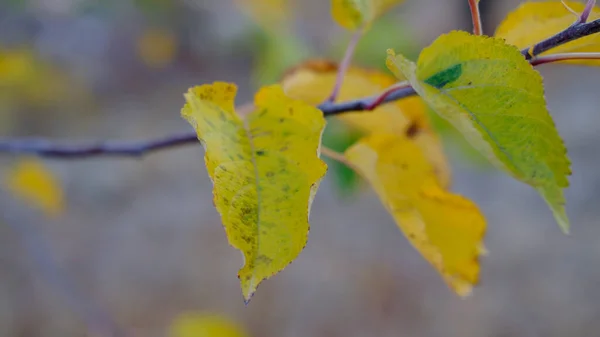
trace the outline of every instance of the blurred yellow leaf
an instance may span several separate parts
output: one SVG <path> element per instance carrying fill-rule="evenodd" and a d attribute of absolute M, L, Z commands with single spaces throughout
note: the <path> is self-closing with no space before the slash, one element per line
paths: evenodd
<path fill-rule="evenodd" d="M 572 25 L 575 21 L 578 18 L 572 13 L 559 1 L 548 1 L 544 2 L 524 2 L 514 11 L 508 15 L 504 21 L 500 24 L 494 36 L 505 39 L 507 43 L 514 45 L 521 49 L 529 47 L 536 43 L 556 34 Z M 600 34 L 593 34 L 562 45 L 541 54 L 543 55 L 570 52 L 600 52 Z M 570 8 L 579 13 L 583 11 L 585 6 L 582 2 L 566 1 L 565 4 Z M 597 66 L 600 65 L 600 60 L 571 60 L 569 61 L 560 61 L 575 64 L 593 65 Z M 595 20 L 600 18 L 600 9 L 596 6 L 592 11 L 589 18 L 590 21 Z"/>
<path fill-rule="evenodd" d="M 569 221 L 566 213 L 563 189 L 569 186 L 570 162 L 566 154 L 567 150 L 546 107 L 542 77 L 522 55 L 516 47 L 506 44 L 502 39 L 475 35 L 459 31 L 443 35 L 422 51 L 416 64 L 390 50 L 387 64 L 393 72 L 408 77 L 414 89 L 438 114 L 454 125 L 470 143 L 496 166 L 537 190 L 547 203 L 561 229 L 566 233 L 569 229 Z"/>
<path fill-rule="evenodd" d="M 309 226 L 308 219 L 311 204 L 319 184 L 327 169 L 325 163 L 319 159 L 321 136 L 326 123 L 321 111 L 303 102 L 289 99 L 278 85 L 262 88 L 255 97 L 256 109 L 243 120 L 234 112 L 234 99 L 237 89 L 234 84 L 219 82 L 212 84 L 191 88 L 185 96 L 187 102 L 181 114 L 196 130 L 199 138 L 206 148 L 205 160 L 209 175 L 214 183 L 214 203 L 221 216 L 230 244 L 242 251 L 246 262 L 238 274 L 245 300 L 249 301 L 260 282 L 280 271 L 296 258 L 306 244 Z"/>
<path fill-rule="evenodd" d="M 392 7 L 403 2 L 405 0 L 331 0 L 331 9 L 334 20 L 343 27 L 350 30 L 354 30 L 362 27 L 367 28 L 376 18 L 384 13 Z"/>
<path fill-rule="evenodd" d="M 485 220 L 475 204 L 460 196 L 449 193 L 438 182 L 432 165 L 424 155 L 422 149 L 407 137 L 401 135 L 385 134 L 375 134 L 364 138 L 346 151 L 345 156 L 355 169 L 369 181 L 388 211 L 392 214 L 398 226 L 413 245 L 436 269 L 452 289 L 461 296 L 466 296 L 471 292 L 472 286 L 478 282 L 480 268 L 478 258 L 484 251 L 482 240 L 485 230 Z"/>
<path fill-rule="evenodd" d="M 59 103 L 64 107 L 65 103 L 81 100 L 87 95 L 82 86 L 74 86 L 71 80 L 65 72 L 58 69 L 51 64 L 40 60 L 32 50 L 27 48 L 15 48 L 13 49 L 0 49 L 0 105 L 5 104 L 9 105 L 18 104 L 36 108 Z"/>
<path fill-rule="evenodd" d="M 173 60 L 177 51 L 177 37 L 170 30 L 157 28 L 152 28 L 143 32 L 143 34 L 137 39 L 137 46 L 138 54 L 141 59 L 148 67 L 155 68 L 161 68 L 170 64 Z"/>
<path fill-rule="evenodd" d="M 25 158 L 19 160 L 7 173 L 4 178 L 5 183 L 9 191 L 22 200 L 38 208 L 46 214 L 52 216 L 57 216 L 64 210 L 64 197 L 61 185 L 51 171 L 40 161 L 34 158 Z"/>
<path fill-rule="evenodd" d="M 370 112 L 349 112 L 335 117 L 353 128 L 365 134 L 378 133 L 408 134 L 422 149 L 431 162 L 433 162 L 441 184 L 445 187 L 449 185 L 451 172 L 438 137 L 430 127 L 425 105 L 419 96 L 414 96 L 391 103 L 382 105 Z M 283 88 L 290 97 L 302 100 L 312 105 L 317 105 L 325 100 L 335 85 L 337 73 L 337 64 L 322 60 L 313 60 L 300 65 L 288 72 L 282 81 Z M 397 81 L 394 77 L 382 72 L 350 67 L 346 74 L 338 97 L 340 101 L 345 101 L 380 94 Z"/>
<path fill-rule="evenodd" d="M 293 16 L 293 8 L 290 0 L 236 0 L 237 5 L 254 20 L 253 21 L 262 26 L 262 28 L 266 30 L 279 29 L 288 26 Z"/>
<path fill-rule="evenodd" d="M 233 321 L 223 316 L 217 315 L 198 313 L 188 313 L 177 316 L 169 328 L 169 337 L 246 337 L 248 336 L 244 330 L 237 324 Z"/>

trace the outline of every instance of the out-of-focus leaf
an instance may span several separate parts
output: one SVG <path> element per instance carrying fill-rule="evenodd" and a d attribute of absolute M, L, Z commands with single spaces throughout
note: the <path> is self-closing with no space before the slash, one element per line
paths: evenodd
<path fill-rule="evenodd" d="M 446 161 L 441 144 L 437 136 L 430 128 L 424 103 L 419 97 L 414 96 L 393 103 L 382 105 L 370 112 L 351 112 L 335 117 L 363 134 L 381 133 L 408 134 L 422 147 L 425 154 L 435 165 L 442 186 L 447 186 L 450 182 L 450 169 Z M 324 101 L 335 85 L 337 70 L 337 64 L 321 60 L 313 60 L 300 65 L 287 73 L 282 82 L 285 91 L 290 96 L 304 101 L 310 104 L 316 105 Z M 381 72 L 351 67 L 345 75 L 338 98 L 341 101 L 356 99 L 379 94 L 397 82 L 393 77 Z"/>
<path fill-rule="evenodd" d="M 321 111 L 306 103 L 288 98 L 279 86 L 265 87 L 258 92 L 255 98 L 256 109 L 243 120 L 234 112 L 234 99 L 237 89 L 233 84 L 218 82 L 211 85 L 205 85 L 193 88 L 185 95 L 187 102 L 182 111 L 182 115 L 197 131 L 198 137 L 206 148 L 205 160 L 208 172 L 214 184 L 214 203 L 221 216 L 230 244 L 244 253 L 245 263 L 238 275 L 245 300 L 249 301 L 260 282 L 280 271 L 296 258 L 306 244 L 309 226 L 308 217 L 312 201 L 327 167 L 319 158 L 321 138 L 325 122 Z"/>
<path fill-rule="evenodd" d="M 367 67 L 387 72 L 381 51 L 390 48 L 391 44 L 397 50 L 401 50 L 409 56 L 418 56 L 419 48 L 413 32 L 407 24 L 396 18 L 384 16 L 373 23 L 368 31 L 364 33 L 355 50 L 352 63 L 361 65 L 361 67 Z M 331 42 L 331 49 L 326 53 L 333 58 L 337 58 L 344 53 L 349 42 L 345 39 L 336 39 Z M 389 34 L 390 30 L 394 32 L 394 38 L 390 39 Z"/>
<path fill-rule="evenodd" d="M 58 216 L 64 209 L 64 196 L 60 183 L 51 171 L 40 161 L 34 158 L 24 158 L 18 160 L 15 164 L 4 176 L 4 180 L 8 190 L 18 198 L 31 205 L 37 208 L 49 216 Z"/>
<path fill-rule="evenodd" d="M 524 2 L 514 11 L 508 15 L 504 21 L 500 24 L 494 36 L 505 39 L 507 43 L 517 46 L 521 49 L 529 47 L 536 43 L 556 34 L 572 25 L 577 18 L 564 5 L 580 13 L 584 10 L 585 5 L 581 2 L 567 1 L 563 4 L 559 1 L 547 1 L 543 2 Z M 593 34 L 588 36 L 563 44 L 542 54 L 550 54 L 570 52 L 600 52 L 600 34 Z M 599 66 L 600 60 L 571 60 L 562 62 L 577 64 Z M 600 18 L 600 9 L 596 6 L 592 11 L 589 17 L 590 20 L 595 20 Z"/>
<path fill-rule="evenodd" d="M 337 23 L 343 27 L 350 30 L 355 30 L 362 27 L 368 28 L 373 21 L 392 7 L 403 2 L 405 0 L 331 0 L 331 6 L 332 16 Z"/>
<path fill-rule="evenodd" d="M 410 139 L 402 135 L 384 134 L 375 134 L 364 138 L 344 153 L 348 161 L 366 178 L 376 191 L 381 201 L 394 218 L 398 226 L 413 245 L 435 268 L 454 291 L 462 296 L 467 296 L 478 281 L 480 268 L 478 258 L 484 251 L 482 240 L 485 230 L 485 220 L 475 204 L 460 196 L 449 193 L 440 185 L 434 171 L 434 167 L 424 155 L 422 149 Z"/>
<path fill-rule="evenodd" d="M 243 328 L 238 325 L 237 323 L 226 317 L 218 315 L 198 313 L 186 313 L 176 317 L 169 329 L 169 337 L 247 337 L 248 335 Z"/>
<path fill-rule="evenodd" d="M 288 25 L 288 22 L 293 21 L 293 12 L 294 14 L 293 2 L 289 0 L 236 0 L 237 6 L 240 8 L 253 19 L 253 21 L 262 26 L 262 28 L 268 31 L 274 29 L 283 27 Z"/>
<path fill-rule="evenodd" d="M 158 28 L 150 28 L 143 32 L 137 41 L 137 48 L 139 56 L 145 65 L 152 68 L 162 68 L 172 63 L 177 51 L 177 37 L 169 30 Z"/>
<path fill-rule="evenodd" d="M 450 122 L 483 154 L 495 165 L 538 190 L 553 211 L 556 220 L 564 232 L 568 232 L 569 224 L 564 205 L 563 188 L 567 187 L 570 165 L 564 144 L 546 108 L 542 78 L 525 59 L 516 47 L 507 44 L 501 39 L 475 35 L 456 31 L 440 37 L 422 52 L 416 64 L 389 50 L 388 63 L 391 70 L 400 76 L 406 76 L 420 96 L 441 116 Z"/>

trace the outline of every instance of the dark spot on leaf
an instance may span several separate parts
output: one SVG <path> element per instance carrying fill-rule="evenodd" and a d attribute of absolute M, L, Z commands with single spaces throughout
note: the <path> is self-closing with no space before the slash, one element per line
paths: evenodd
<path fill-rule="evenodd" d="M 408 138 L 412 138 L 416 136 L 419 132 L 419 127 L 416 122 L 413 121 L 406 130 L 405 133 L 406 137 Z"/>
<path fill-rule="evenodd" d="M 453 82 L 457 80 L 462 74 L 462 64 L 459 63 L 435 74 L 424 81 L 425 83 L 434 87 L 440 89 Z"/>
<path fill-rule="evenodd" d="M 261 150 L 257 150 L 259 151 L 256 151 L 256 155 L 259 156 L 263 156 L 265 155 L 265 151 Z"/>

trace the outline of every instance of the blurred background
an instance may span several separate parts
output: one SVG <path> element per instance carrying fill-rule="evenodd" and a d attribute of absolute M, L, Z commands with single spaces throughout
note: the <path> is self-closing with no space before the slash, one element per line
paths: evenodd
<path fill-rule="evenodd" d="M 252 336 L 294 337 L 377 336 L 521 336 L 594 336 L 600 331 L 600 152 L 599 69 L 547 64 L 539 68 L 545 78 L 550 110 L 568 147 L 574 173 L 567 194 L 572 236 L 562 235 L 546 205 L 534 190 L 491 168 L 445 126 L 440 126 L 454 173 L 454 190 L 476 201 L 488 219 L 486 243 L 491 255 L 482 259 L 482 281 L 470 298 L 459 299 L 409 244 L 373 194 L 337 167 L 324 181 L 312 209 L 310 241 L 298 259 L 277 276 L 263 283 L 250 305 L 244 306 L 236 274 L 243 261 L 239 252 L 229 246 L 212 202 L 211 184 L 204 167 L 201 146 L 190 146 L 152 154 L 142 160 L 101 158 L 72 161 L 45 160 L 64 188 L 66 209 L 60 217 L 47 217 L 17 200 L 0 184 L 0 337 L 87 336 L 90 325 L 101 331 L 114 324 L 128 336 L 166 336 L 169 324 L 180 313 L 194 311 L 218 313 L 236 321 Z M 217 80 L 234 81 L 240 86 L 239 104 L 250 100 L 258 85 L 275 82 L 286 68 L 309 57 L 340 58 L 350 35 L 332 22 L 328 0 L 296 0 L 287 20 L 269 22 L 268 9 L 256 11 L 249 0 L 0 0 L 0 136 L 41 136 L 64 141 L 148 139 L 190 129 L 178 115 L 187 87 Z M 456 29 L 471 30 L 467 1 L 462 0 L 410 0 L 378 21 L 358 47 L 357 64 L 383 69 L 386 48 L 414 56 L 441 33 Z M 488 34 L 519 1 L 483 1 L 486 30 Z M 0 171 L 5 172 L 16 158 L 0 157 Z"/>

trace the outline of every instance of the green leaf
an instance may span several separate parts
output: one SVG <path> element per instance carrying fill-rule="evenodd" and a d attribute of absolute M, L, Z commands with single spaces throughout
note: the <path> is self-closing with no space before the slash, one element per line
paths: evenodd
<path fill-rule="evenodd" d="M 566 149 L 546 108 L 542 78 L 524 58 L 516 47 L 507 44 L 501 39 L 472 35 L 468 33 L 455 31 L 440 37 L 422 52 L 416 64 L 390 50 L 387 61 L 390 70 L 409 79 L 416 91 L 437 113 L 455 126 L 469 142 L 498 167 L 508 172 L 513 176 L 537 189 L 548 204 L 562 230 L 568 233 L 569 223 L 564 206 L 563 188 L 567 187 L 570 173 L 570 163 L 566 155 Z"/>
<path fill-rule="evenodd" d="M 234 100 L 237 90 L 234 84 L 218 82 L 211 85 L 204 85 L 190 89 L 185 96 L 187 103 L 182 110 L 182 116 L 196 129 L 199 139 L 206 149 L 205 160 L 208 172 L 214 184 L 214 203 L 221 216 L 230 244 L 244 253 L 245 263 L 238 275 L 246 302 L 248 302 L 260 283 L 283 269 L 296 258 L 306 244 L 309 229 L 308 218 L 311 204 L 319 184 L 327 169 L 326 164 L 319 159 L 321 138 L 325 124 L 322 112 L 312 106 L 285 96 L 280 86 L 265 87 L 257 93 L 255 100 L 256 110 L 242 120 L 234 111 Z"/>

